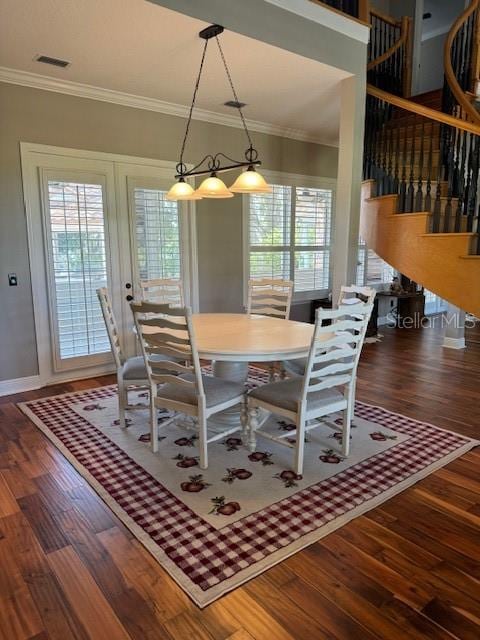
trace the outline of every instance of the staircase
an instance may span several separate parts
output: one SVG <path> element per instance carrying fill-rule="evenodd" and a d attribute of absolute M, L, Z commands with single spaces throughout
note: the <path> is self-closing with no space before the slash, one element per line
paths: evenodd
<path fill-rule="evenodd" d="M 466 94 L 459 99 L 458 86 L 406 99 L 409 90 L 405 88 L 407 53 L 398 58 L 398 51 L 407 46 L 408 38 L 398 27 L 409 23 L 397 23 L 398 39 L 392 44 L 392 35 L 383 40 L 389 45 L 382 53 L 382 47 L 370 47 L 377 54 L 369 64 L 368 79 L 378 85 L 368 84 L 364 152 L 364 181 L 362 191 L 360 233 L 367 246 L 400 272 L 460 308 L 480 317 L 480 215 L 479 180 L 480 158 L 480 117 Z M 465 11 L 466 19 L 465 25 L 458 19 L 454 26 L 455 34 L 447 39 L 453 47 L 461 34 L 461 57 L 458 42 L 450 66 L 461 76 L 464 87 L 468 64 L 475 67 L 474 35 L 478 30 L 477 12 L 479 1 L 474 0 Z M 397 51 L 397 60 L 389 61 L 389 54 Z M 469 42 L 472 49 L 468 63 Z M 464 108 L 467 99 L 470 109 Z M 389 24 L 383 15 L 383 24 Z"/>

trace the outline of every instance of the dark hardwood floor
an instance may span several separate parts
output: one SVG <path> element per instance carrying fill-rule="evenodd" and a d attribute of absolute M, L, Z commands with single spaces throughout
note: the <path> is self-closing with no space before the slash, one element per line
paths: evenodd
<path fill-rule="evenodd" d="M 15 406 L 15 402 L 111 382 L 111 377 L 68 384 L 0 399 L 0 638 L 7 640 L 127 639 L 228 640 L 412 639 L 419 638 L 478 640 L 480 633 L 480 451 L 468 453 L 393 499 L 275 567 L 201 611 L 188 598 L 115 517 L 63 457 Z M 467 351 L 442 350 L 439 331 L 385 329 L 383 342 L 366 345 L 359 372 L 358 398 L 473 437 L 480 437 L 480 342 L 473 342 Z"/>

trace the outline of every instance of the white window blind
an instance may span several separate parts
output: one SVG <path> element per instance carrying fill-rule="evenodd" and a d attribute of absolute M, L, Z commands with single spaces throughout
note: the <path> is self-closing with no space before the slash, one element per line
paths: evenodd
<path fill-rule="evenodd" d="M 330 270 L 330 251 L 332 208 L 332 190 L 322 189 L 273 185 L 271 194 L 254 194 L 249 197 L 249 278 L 276 278 L 293 280 L 296 292 L 308 293 L 329 288 Z"/>
<path fill-rule="evenodd" d="M 395 269 L 381 258 L 373 251 L 367 248 L 363 240 L 360 238 L 358 253 L 357 274 L 357 284 L 361 286 L 366 285 L 391 283 L 392 280 L 396 273 Z"/>
<path fill-rule="evenodd" d="M 295 234 L 294 246 L 295 252 L 295 263 L 294 282 L 296 291 L 311 291 L 328 289 L 329 285 L 330 243 L 331 228 L 332 190 L 296 188 L 294 212 Z"/>
<path fill-rule="evenodd" d="M 106 256 L 103 193 L 102 185 L 48 180 L 48 227 L 50 234 L 51 260 L 56 309 L 58 355 L 62 359 L 108 352 L 110 347 L 101 311 L 96 294 L 96 288 L 107 286 L 107 260 Z"/>
<path fill-rule="evenodd" d="M 181 270 L 180 233 L 178 207 L 176 202 L 166 200 L 166 191 L 136 187 L 134 191 L 136 244 L 138 262 L 139 278 L 145 280 L 160 278 L 181 278 Z"/>

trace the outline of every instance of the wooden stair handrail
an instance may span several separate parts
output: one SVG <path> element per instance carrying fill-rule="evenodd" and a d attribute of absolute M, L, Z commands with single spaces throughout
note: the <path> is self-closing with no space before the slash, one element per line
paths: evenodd
<path fill-rule="evenodd" d="M 382 12 L 376 8 L 371 7 L 369 12 L 370 14 L 375 16 L 385 22 L 393 26 L 400 26 L 400 21 L 399 21 L 392 17 Z"/>
<path fill-rule="evenodd" d="M 387 15 L 376 9 L 370 9 L 370 15 L 378 18 L 392 26 L 400 28 L 400 37 L 390 48 L 374 60 L 370 61 L 367 65 L 367 73 L 390 58 L 399 49 L 404 45 L 405 55 L 403 66 L 403 83 L 402 92 L 405 97 L 409 97 L 411 93 L 411 77 L 412 71 L 411 67 L 412 63 L 411 56 L 411 29 L 412 19 L 407 16 L 403 16 L 401 20 L 397 20 Z"/>
<path fill-rule="evenodd" d="M 402 30 L 399 40 L 393 44 L 390 48 L 377 58 L 373 60 L 367 64 L 367 71 L 369 71 L 376 66 L 387 60 L 390 56 L 394 54 L 397 49 L 401 47 L 403 43 L 407 41 L 407 32 L 404 30 Z M 394 22 L 394 26 L 399 26 L 401 23 Z M 377 13 L 373 11 L 370 13 L 377 15 Z"/>
<path fill-rule="evenodd" d="M 409 100 L 405 98 L 400 97 L 377 88 L 367 83 L 367 94 L 371 95 L 393 105 L 403 109 L 438 122 L 476 135 L 480 135 L 480 125 L 463 120 Z"/>
<path fill-rule="evenodd" d="M 470 16 L 479 6 L 480 0 L 472 0 L 470 4 L 460 15 L 454 23 L 448 34 L 444 47 L 444 67 L 446 80 L 457 102 L 467 115 L 471 118 L 474 123 L 480 124 L 480 115 L 467 97 L 460 86 L 454 73 L 451 58 L 451 51 L 455 37 L 462 26 Z"/>

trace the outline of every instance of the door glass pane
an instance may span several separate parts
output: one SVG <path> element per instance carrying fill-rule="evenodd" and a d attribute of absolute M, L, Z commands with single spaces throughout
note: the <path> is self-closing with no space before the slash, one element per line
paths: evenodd
<path fill-rule="evenodd" d="M 154 189 L 135 188 L 134 193 L 136 245 L 138 266 L 138 275 L 140 280 L 147 280 L 159 278 L 170 278 L 179 279 L 181 275 L 180 230 L 178 208 L 177 202 L 165 200 L 166 191 Z"/>
<path fill-rule="evenodd" d="M 48 225 L 51 243 L 51 259 L 56 307 L 57 337 L 60 359 L 108 352 L 110 347 L 101 311 L 96 294 L 96 288 L 107 286 L 107 266 L 105 240 L 103 194 L 102 185 L 48 180 Z"/>

